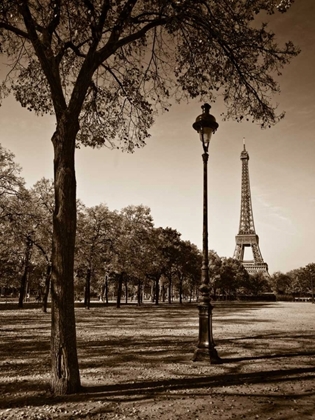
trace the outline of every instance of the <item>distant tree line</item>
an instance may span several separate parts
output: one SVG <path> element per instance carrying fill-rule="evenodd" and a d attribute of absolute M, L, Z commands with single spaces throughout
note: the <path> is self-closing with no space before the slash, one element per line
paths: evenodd
<path fill-rule="evenodd" d="M 149 300 L 157 304 L 161 301 L 171 303 L 175 300 L 181 303 L 198 299 L 198 290 L 201 274 L 201 252 L 193 243 L 181 239 L 181 234 L 175 229 L 170 228 L 154 227 L 153 219 L 149 208 L 142 205 L 126 207 L 119 211 L 112 211 L 104 204 L 88 207 L 78 200 L 77 205 L 78 220 L 75 253 L 75 297 L 89 309 L 92 297 L 107 303 L 115 299 L 118 308 L 122 303 L 135 302 L 140 305 L 144 300 Z M 26 189 L 24 180 L 20 175 L 21 168 L 14 162 L 14 155 L 0 145 L 0 284 L 2 297 L 16 296 L 20 308 L 29 295 L 40 303 L 46 312 L 50 285 L 52 245 L 52 217 L 54 209 L 54 191 L 52 181 L 42 178 L 32 188 Z M 212 299 L 224 299 L 253 298 L 272 291 L 279 296 L 310 296 L 314 287 L 315 267 L 314 263 L 284 274 L 277 271 L 271 278 L 266 278 L 263 274 L 249 275 L 240 262 L 232 258 L 219 257 L 216 252 L 210 251 L 209 255 L 212 292 Z"/>

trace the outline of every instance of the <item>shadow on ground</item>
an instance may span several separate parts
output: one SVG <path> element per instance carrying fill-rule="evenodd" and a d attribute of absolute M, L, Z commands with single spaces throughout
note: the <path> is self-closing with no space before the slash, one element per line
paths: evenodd
<path fill-rule="evenodd" d="M 281 407 L 285 408 L 286 398 L 313 402 L 315 394 L 315 342 L 314 329 L 309 325 L 314 313 L 309 310 L 308 318 L 303 319 L 298 306 L 283 307 L 273 303 L 249 304 L 230 304 L 217 305 L 214 327 L 216 346 L 223 361 L 223 365 L 210 365 L 204 362 L 196 363 L 191 362 L 198 331 L 198 318 L 195 305 L 162 305 L 158 308 L 152 305 L 123 307 L 119 310 L 113 307 L 98 306 L 88 311 L 81 307 L 76 309 L 79 360 L 83 386 L 81 393 L 57 398 L 51 396 L 48 389 L 50 322 L 50 317 L 34 309 L 25 309 L 21 311 L 0 311 L 1 322 L 0 365 L 1 369 L 0 386 L 0 410 L 48 407 L 59 407 L 63 404 L 72 408 L 71 419 L 81 419 L 81 414 L 76 414 L 77 408 L 89 404 L 94 414 L 107 416 L 117 411 L 119 404 L 137 403 L 147 406 L 163 401 L 174 402 L 184 398 L 187 404 L 200 398 L 208 401 L 210 397 L 248 399 L 261 395 L 264 401 L 268 398 L 273 401 L 283 399 Z M 286 317 L 288 312 L 293 319 L 289 323 Z"/>

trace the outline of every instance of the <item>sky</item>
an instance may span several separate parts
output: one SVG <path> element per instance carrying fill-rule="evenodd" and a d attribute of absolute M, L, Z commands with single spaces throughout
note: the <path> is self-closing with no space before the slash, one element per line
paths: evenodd
<path fill-rule="evenodd" d="M 284 70 L 280 79 L 281 93 L 272 99 L 286 114 L 285 119 L 270 129 L 261 130 L 259 125 L 247 122 L 222 121 L 220 115 L 225 106 L 220 100 L 212 104 L 211 113 L 216 117 L 219 127 L 211 140 L 209 151 L 208 176 L 209 236 L 209 249 L 213 249 L 222 257 L 232 257 L 235 247 L 235 240 L 239 227 L 241 188 L 241 164 L 240 157 L 244 137 L 249 155 L 249 169 L 254 221 L 263 259 L 268 264 L 270 275 L 278 271 L 285 272 L 315 262 L 315 95 L 315 0 L 296 0 L 289 12 L 284 14 L 276 13 L 271 19 L 270 26 L 275 32 L 280 43 L 291 40 L 303 50 Z M 201 103 L 194 100 L 188 103 L 172 105 L 170 112 L 157 116 L 146 146 L 133 154 L 123 153 L 117 150 L 81 148 L 76 153 L 77 196 L 88 206 L 104 203 L 112 210 L 119 210 L 125 206 L 142 204 L 150 207 L 155 226 L 171 227 L 179 231 L 183 240 L 189 240 L 202 248 L 202 149 L 199 137 L 191 126 L 201 111 Z M 53 178 L 53 152 L 50 140 L 55 126 L 54 117 L 38 117 L 21 107 L 11 96 L 3 101 L 0 111 L 0 143 L 15 154 L 15 159 L 22 167 L 22 174 L 29 188 L 42 177 Z M 4 78 L 5 62 L 0 60 L 0 80 Z M 245 259 L 252 259 L 251 250 L 246 248 Z"/>

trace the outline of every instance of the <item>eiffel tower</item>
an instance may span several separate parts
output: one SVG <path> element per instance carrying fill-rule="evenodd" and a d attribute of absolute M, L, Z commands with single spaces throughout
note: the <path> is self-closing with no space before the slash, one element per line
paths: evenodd
<path fill-rule="evenodd" d="M 236 236 L 236 245 L 233 258 L 241 261 L 244 267 L 249 274 L 254 274 L 262 271 L 266 277 L 269 277 L 268 266 L 264 261 L 259 246 L 259 238 L 255 231 L 253 213 L 251 200 L 251 196 L 249 174 L 248 163 L 249 159 L 249 155 L 245 147 L 245 140 L 243 140 L 243 150 L 241 153 L 240 158 L 242 162 L 242 173 L 241 196 L 241 206 L 240 217 L 239 232 Z M 244 260 L 244 253 L 245 247 L 252 247 L 253 260 Z"/>

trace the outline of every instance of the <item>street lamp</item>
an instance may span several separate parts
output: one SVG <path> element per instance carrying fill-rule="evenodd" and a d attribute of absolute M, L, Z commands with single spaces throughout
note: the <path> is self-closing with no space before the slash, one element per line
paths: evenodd
<path fill-rule="evenodd" d="M 199 289 L 200 295 L 198 307 L 199 313 L 199 339 L 197 347 L 195 351 L 193 361 L 207 360 L 212 364 L 218 364 L 222 362 L 215 348 L 212 332 L 212 306 L 210 302 L 210 289 L 208 247 L 208 210 L 207 187 L 207 164 L 209 156 L 208 152 L 211 136 L 218 128 L 218 124 L 213 116 L 209 112 L 211 107 L 207 103 L 202 106 L 203 113 L 197 117 L 193 127 L 199 134 L 204 153 L 202 154 L 203 162 L 203 254 L 201 272 L 201 285 Z"/>

